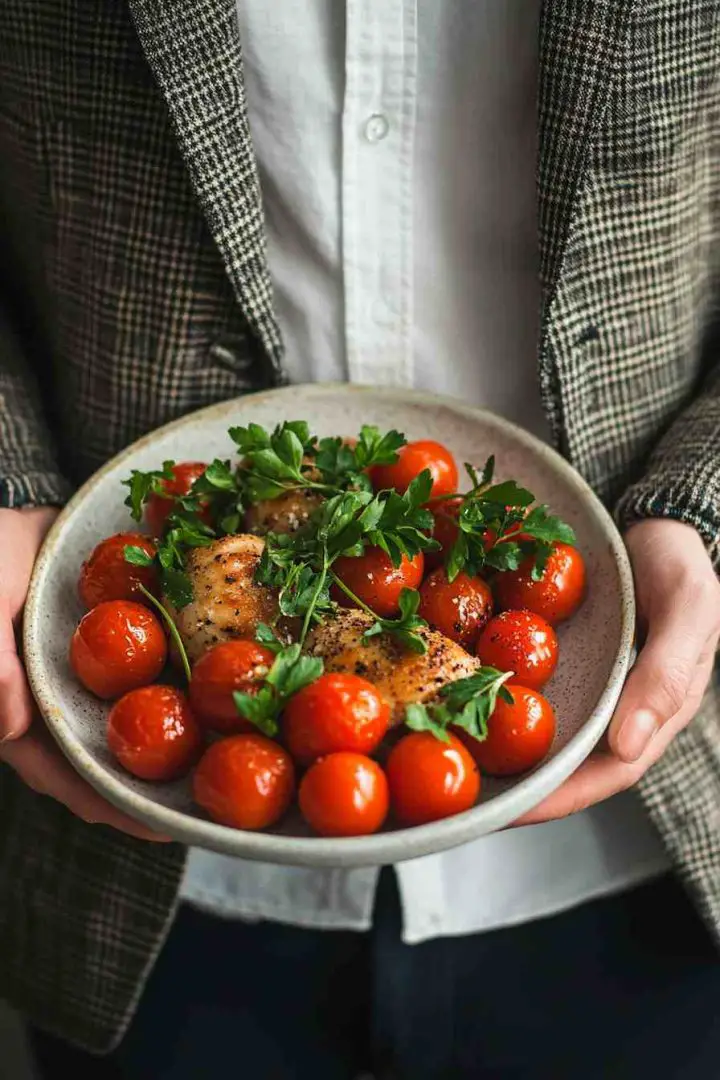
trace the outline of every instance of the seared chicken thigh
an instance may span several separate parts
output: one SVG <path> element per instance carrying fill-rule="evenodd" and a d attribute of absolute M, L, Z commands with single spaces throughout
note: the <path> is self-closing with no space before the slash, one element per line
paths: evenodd
<path fill-rule="evenodd" d="M 371 638 L 365 645 L 361 637 L 374 620 L 364 612 L 352 609 L 340 611 L 314 628 L 308 638 L 306 652 L 323 658 L 326 671 L 358 674 L 373 683 L 391 706 L 393 723 L 402 723 L 406 705 L 415 702 L 422 703 L 433 699 L 445 684 L 473 674 L 480 665 L 479 661 L 440 632 L 424 628 L 419 632 L 428 645 L 428 652 L 422 656 L 407 650 L 391 635 L 385 634 Z"/>
<path fill-rule="evenodd" d="M 207 546 L 193 549 L 188 555 L 186 569 L 194 588 L 194 598 L 191 603 L 173 614 L 190 659 L 194 663 L 206 650 L 217 642 L 244 637 L 253 638 L 258 624 L 262 622 L 271 623 L 277 613 L 277 596 L 275 590 L 254 584 L 253 578 L 265 544 L 259 537 L 242 534 L 224 537 Z"/>
<path fill-rule="evenodd" d="M 272 500 L 264 500 L 249 507 L 245 516 L 245 524 L 249 533 L 263 536 L 269 532 L 280 533 L 292 533 L 308 523 L 312 512 L 322 503 L 322 496 L 311 490 L 291 491 Z"/>

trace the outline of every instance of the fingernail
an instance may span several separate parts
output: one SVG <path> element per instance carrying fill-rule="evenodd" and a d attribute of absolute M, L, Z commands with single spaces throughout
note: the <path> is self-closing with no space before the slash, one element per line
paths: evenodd
<path fill-rule="evenodd" d="M 647 710 L 641 710 L 631 715 L 623 724 L 618 734 L 618 752 L 622 759 L 628 762 L 635 762 L 641 757 L 659 728 L 659 722 L 657 717 L 654 713 Z"/>

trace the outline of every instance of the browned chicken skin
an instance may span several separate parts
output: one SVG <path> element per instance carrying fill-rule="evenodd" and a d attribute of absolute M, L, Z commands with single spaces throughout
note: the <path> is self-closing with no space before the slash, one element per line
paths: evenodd
<path fill-rule="evenodd" d="M 246 512 L 245 525 L 249 533 L 262 536 L 269 532 L 282 533 L 292 533 L 307 524 L 312 513 L 322 503 L 322 496 L 310 490 L 289 491 L 276 499 L 262 501 L 251 506 Z"/>
<path fill-rule="evenodd" d="M 408 651 L 389 634 L 372 638 L 366 645 L 361 640 L 362 634 L 374 622 L 370 616 L 359 610 L 342 610 L 314 628 L 307 640 L 307 652 L 324 660 L 326 671 L 353 673 L 366 678 L 375 685 L 392 707 L 392 723 L 402 723 L 406 704 L 427 702 L 435 697 L 443 685 L 473 674 L 481 662 L 470 655 L 460 646 L 438 631 L 424 629 L 419 632 L 428 645 L 428 652 L 422 656 Z"/>
<path fill-rule="evenodd" d="M 210 647 L 218 642 L 244 637 L 253 638 L 259 622 L 271 623 L 277 613 L 277 598 L 275 590 L 254 584 L 253 578 L 265 543 L 259 537 L 242 534 L 222 538 L 208 546 L 193 549 L 188 556 L 186 568 L 194 589 L 194 600 L 173 615 L 190 659 L 193 663 Z"/>

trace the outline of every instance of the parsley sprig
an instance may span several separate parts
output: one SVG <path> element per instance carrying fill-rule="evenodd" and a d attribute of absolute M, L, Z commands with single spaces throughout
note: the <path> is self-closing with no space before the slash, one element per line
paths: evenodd
<path fill-rule="evenodd" d="M 193 548 L 210 545 L 216 538 L 216 532 L 201 520 L 197 514 L 184 510 L 177 510 L 168 517 L 169 527 L 164 537 L 158 541 L 154 558 L 141 548 L 133 545 L 126 546 L 124 552 L 125 560 L 134 565 L 146 567 L 153 565 L 157 567 L 163 596 L 167 597 L 173 607 L 179 610 L 191 602 L 194 594 L 191 581 L 185 569 L 187 552 Z"/>
<path fill-rule="evenodd" d="M 394 619 L 380 617 L 366 604 L 335 574 L 331 570 L 331 577 L 336 586 L 358 607 L 374 618 L 375 622 L 362 634 L 362 641 L 367 642 L 374 637 L 389 632 L 408 650 L 424 655 L 427 651 L 427 645 L 419 630 L 428 627 L 428 622 L 417 615 L 420 601 L 419 591 L 404 587 L 399 598 L 400 615 Z"/>
<path fill-rule="evenodd" d="M 397 567 L 404 557 L 412 558 L 419 552 L 438 548 L 438 544 L 429 535 L 433 516 L 425 508 L 432 485 L 432 476 L 427 469 L 411 483 L 403 496 L 389 490 L 372 495 L 369 491 L 347 491 L 326 500 L 314 513 L 308 526 L 294 534 L 269 534 L 255 579 L 258 583 L 279 589 L 279 611 L 284 616 L 303 619 L 300 643 L 304 642 L 310 627 L 335 609 L 329 592 L 331 580 L 340 581 L 330 570 L 340 556 L 360 557 L 367 546 L 379 546 Z M 406 597 L 400 620 L 381 620 L 383 631 L 397 633 L 407 645 L 419 652 L 426 652 L 425 642 L 415 631 L 424 623 L 416 617 L 417 601 Z M 357 603 L 357 598 L 345 587 L 344 591 Z M 369 607 L 360 604 L 368 611 L 376 617 Z"/>
<path fill-rule="evenodd" d="M 279 718 L 285 706 L 291 697 L 305 687 L 316 681 L 323 674 L 323 662 L 321 658 L 302 656 L 299 643 L 284 648 L 268 626 L 261 624 L 256 634 L 258 641 L 275 652 L 275 659 L 264 678 L 260 689 L 254 694 L 236 691 L 233 696 L 238 712 L 265 734 L 271 737 L 277 735 L 279 728 Z"/>
<path fill-rule="evenodd" d="M 546 505 L 535 505 L 535 495 L 512 480 L 493 484 L 495 461 L 491 456 L 480 475 L 469 465 L 465 466 L 473 487 L 462 496 L 456 519 L 459 534 L 446 559 L 446 573 L 451 582 L 462 572 L 475 577 L 487 568 L 497 571 L 516 570 L 529 556 L 534 559 L 532 575 L 535 580 L 541 579 L 554 542 L 574 544 L 576 539 L 572 528 L 556 516 L 552 515 Z"/>
<path fill-rule="evenodd" d="M 433 702 L 426 704 L 413 703 L 406 706 L 405 722 L 413 731 L 429 731 L 442 741 L 449 742 L 449 727 L 460 728 L 480 742 L 487 738 L 488 722 L 495 708 L 498 697 L 510 704 L 514 703 L 512 696 L 504 684 L 513 676 L 512 672 L 503 672 L 491 667 L 481 667 L 473 675 L 447 684 L 439 692 L 438 698 Z"/>
<path fill-rule="evenodd" d="M 276 498 L 289 491 L 306 490 L 332 496 L 351 489 L 371 492 L 371 485 L 367 470 L 374 465 L 392 464 L 397 458 L 397 451 L 407 442 L 402 434 L 394 430 L 384 434 L 375 426 L 364 425 L 354 444 L 337 437 L 319 439 L 311 433 L 305 421 L 288 421 L 270 431 L 257 424 L 231 428 L 229 433 L 243 458 L 238 474 L 246 505 Z"/>

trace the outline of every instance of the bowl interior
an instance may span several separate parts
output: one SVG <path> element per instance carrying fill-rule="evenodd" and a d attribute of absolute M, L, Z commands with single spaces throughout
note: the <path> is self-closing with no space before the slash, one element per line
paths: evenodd
<path fill-rule="evenodd" d="M 26 615 L 26 658 L 33 688 L 50 729 L 79 769 L 116 804 L 183 840 L 227 852 L 287 862 L 337 861 L 338 843 L 343 844 L 349 861 L 382 862 L 435 850 L 504 825 L 545 796 L 580 762 L 600 735 L 611 714 L 625 674 L 630 648 L 633 614 L 629 572 L 620 540 L 608 517 L 588 488 L 557 455 L 524 433 L 489 414 L 409 391 L 316 385 L 258 394 L 203 410 L 146 437 L 110 463 L 78 493 L 49 536 L 34 577 Z M 519 779 L 484 782 L 481 804 L 464 816 L 414 830 L 396 831 L 353 842 L 310 839 L 298 817 L 289 817 L 277 835 L 239 833 L 208 823 L 192 804 L 187 780 L 167 785 L 148 784 L 130 777 L 116 763 L 105 746 L 104 723 L 108 707 L 77 685 L 66 661 L 69 641 L 82 611 L 75 592 L 81 563 L 101 538 L 132 526 L 120 481 L 134 469 L 156 468 L 164 459 L 199 460 L 233 456 L 227 427 L 252 421 L 268 426 L 303 417 L 319 435 L 355 434 L 364 422 L 402 430 L 409 439 L 432 438 L 447 444 L 459 460 L 481 465 L 490 453 L 496 456 L 498 477 L 515 477 L 575 528 L 591 581 L 588 597 L 577 617 L 560 629 L 561 657 L 558 671 L 546 692 L 556 710 L 559 728 L 549 756 L 534 772 Z M 307 837 L 299 846 L 292 837 Z"/>

